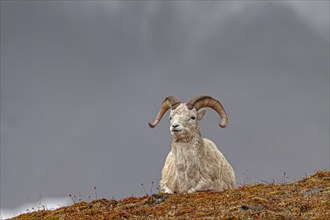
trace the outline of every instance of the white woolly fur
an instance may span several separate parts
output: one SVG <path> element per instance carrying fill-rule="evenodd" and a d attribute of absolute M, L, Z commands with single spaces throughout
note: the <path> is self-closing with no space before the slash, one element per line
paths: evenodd
<path fill-rule="evenodd" d="M 224 156 L 212 141 L 206 138 L 202 138 L 199 127 L 199 121 L 203 119 L 206 111 L 202 110 L 198 111 L 193 107 L 190 111 L 186 104 L 186 103 L 182 103 L 173 110 L 171 108 L 170 117 L 170 131 L 172 135 L 172 147 L 166 159 L 164 167 L 162 171 L 162 177 L 160 183 L 161 190 L 166 193 L 191 193 L 201 191 L 213 191 L 217 192 L 232 188 L 234 188 L 236 183 L 234 170 Z"/>

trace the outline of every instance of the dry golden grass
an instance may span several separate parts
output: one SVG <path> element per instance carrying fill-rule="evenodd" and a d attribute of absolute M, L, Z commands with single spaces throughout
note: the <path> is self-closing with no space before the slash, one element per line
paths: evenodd
<path fill-rule="evenodd" d="M 264 184 L 248 185 L 218 193 L 204 192 L 191 194 L 175 195 L 159 194 L 151 196 L 137 197 L 130 197 L 119 201 L 113 200 L 102 199 L 89 202 L 82 202 L 78 203 L 52 211 L 45 210 L 24 214 L 12 219 L 20 220 L 45 219 L 53 220 L 58 219 L 72 220 L 85 219 L 176 219 L 330 219 L 330 171 L 319 171 L 313 175 L 300 181 L 288 184 Z"/>

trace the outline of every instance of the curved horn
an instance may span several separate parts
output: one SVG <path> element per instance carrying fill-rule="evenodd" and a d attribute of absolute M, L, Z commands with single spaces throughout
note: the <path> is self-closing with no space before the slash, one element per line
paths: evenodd
<path fill-rule="evenodd" d="M 149 123 L 148 123 L 151 128 L 154 128 L 158 123 L 169 108 L 171 108 L 173 110 L 177 108 L 181 103 L 181 101 L 177 98 L 173 96 L 170 96 L 166 97 L 162 104 L 159 112 L 153 124 Z"/>
<path fill-rule="evenodd" d="M 227 126 L 228 118 L 226 113 L 223 107 L 219 101 L 209 96 L 199 96 L 192 99 L 186 104 L 189 110 L 190 109 L 194 108 L 198 111 L 201 108 L 205 107 L 209 107 L 216 111 L 220 116 L 222 120 L 220 124 L 218 125 L 222 128 L 226 127 Z"/>

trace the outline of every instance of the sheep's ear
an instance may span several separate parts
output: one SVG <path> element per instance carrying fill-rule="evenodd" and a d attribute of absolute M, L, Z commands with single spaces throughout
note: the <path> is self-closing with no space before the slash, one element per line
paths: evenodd
<path fill-rule="evenodd" d="M 201 110 L 197 112 L 197 118 L 198 120 L 202 120 L 205 116 L 206 114 L 206 110 Z"/>

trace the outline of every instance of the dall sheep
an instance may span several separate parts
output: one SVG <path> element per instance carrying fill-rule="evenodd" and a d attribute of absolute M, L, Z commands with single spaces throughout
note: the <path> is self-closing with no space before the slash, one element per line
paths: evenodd
<path fill-rule="evenodd" d="M 170 109 L 170 131 L 172 135 L 172 148 L 166 159 L 164 167 L 162 171 L 162 178 L 160 182 L 161 191 L 167 193 L 191 193 L 201 191 L 211 191 L 216 192 L 223 191 L 227 189 L 234 188 L 236 183 L 234 170 L 223 155 L 212 141 L 202 137 L 199 128 L 199 121 L 204 118 L 206 111 L 200 108 L 209 107 L 216 111 L 220 116 L 222 120 L 219 126 L 223 128 L 226 127 L 228 119 L 224 109 L 219 101 L 209 96 L 199 96 L 192 99 L 188 103 L 183 103 L 173 95 L 165 98 L 153 124 L 149 123 L 149 127 L 153 128 L 156 126 L 168 109 Z"/>

